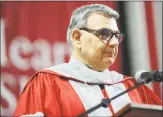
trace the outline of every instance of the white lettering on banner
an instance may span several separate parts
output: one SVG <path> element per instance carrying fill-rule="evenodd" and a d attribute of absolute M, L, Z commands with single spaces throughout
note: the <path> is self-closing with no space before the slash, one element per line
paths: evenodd
<path fill-rule="evenodd" d="M 53 53 L 54 57 L 54 61 L 55 60 L 54 64 L 59 64 L 65 62 L 64 57 L 65 59 L 66 54 L 69 55 L 70 55 L 70 50 L 67 44 L 65 43 L 55 43 L 54 46 L 53 51 L 54 55 Z"/>
<path fill-rule="evenodd" d="M 27 76 L 23 76 L 23 75 L 18 78 L 17 78 L 12 74 L 6 73 L 6 72 L 4 73 L 0 73 L 2 74 L 1 77 L 2 81 L 1 79 L 1 98 L 2 98 L 8 103 L 8 107 L 2 107 L 7 105 L 2 105 L 1 103 L 1 115 L 5 116 L 9 116 L 13 115 L 14 112 L 16 107 L 17 102 L 16 97 L 10 90 L 10 89 L 5 86 L 5 84 L 7 84 L 12 87 L 16 87 L 18 84 L 20 87 L 21 88 L 16 90 L 19 92 L 19 95 L 22 91 L 24 87 L 27 82 L 29 77 Z M 19 82 L 16 81 L 19 80 Z"/>
<path fill-rule="evenodd" d="M 40 38 L 39 40 L 35 40 L 33 44 L 34 56 L 32 56 L 31 61 L 31 65 L 34 70 L 37 71 L 44 68 L 49 67 L 52 65 L 52 60 L 50 44 L 44 39 L 41 40 Z"/>
<path fill-rule="evenodd" d="M 6 66 L 7 65 L 7 61 L 6 50 L 6 44 L 5 31 L 5 20 L 3 19 L 0 20 L 1 30 L 1 34 L 0 32 L 1 36 L 1 66 Z"/>
<path fill-rule="evenodd" d="M 10 45 L 9 46 L 9 51 L 8 49 L 9 54 L 9 58 L 14 66 L 19 69 L 23 71 L 26 71 L 32 69 L 36 71 L 38 71 L 44 68 L 49 67 L 53 65 L 65 62 L 65 55 L 70 56 L 70 48 L 69 48 L 67 43 L 61 42 L 63 43 L 59 42 L 54 43 L 53 47 L 52 47 L 46 39 L 41 39 L 35 40 L 32 44 L 30 41 L 27 37 L 23 36 L 19 36 L 15 38 L 14 38 Z M 26 56 L 21 56 L 24 55 Z M 28 56 L 31 55 L 33 56 Z M 53 48 L 53 50 L 51 49 Z M 53 61 L 54 59 L 54 63 Z"/>
<path fill-rule="evenodd" d="M 27 58 L 23 57 L 22 57 L 20 53 L 28 55 L 27 54 L 33 53 L 32 52 L 32 46 L 28 38 L 27 38 L 23 36 L 18 36 L 20 37 L 17 37 L 14 39 L 13 40 L 11 43 L 10 47 L 9 48 L 9 57 L 10 57 L 13 64 L 19 69 L 24 71 L 29 69 L 30 68 L 29 64 L 29 60 Z"/>
<path fill-rule="evenodd" d="M 4 115 L 8 116 L 10 115 L 11 117 L 11 113 L 12 115 L 14 111 L 16 106 L 17 102 L 16 98 L 10 90 L 6 87 L 5 88 L 5 83 L 9 84 L 10 85 L 15 86 L 16 84 L 16 78 L 13 77 L 13 75 L 6 73 L 1 73 L 1 94 L 2 98 L 6 100 L 8 104 L 8 108 L 4 108 L 1 104 L 1 114 Z"/>

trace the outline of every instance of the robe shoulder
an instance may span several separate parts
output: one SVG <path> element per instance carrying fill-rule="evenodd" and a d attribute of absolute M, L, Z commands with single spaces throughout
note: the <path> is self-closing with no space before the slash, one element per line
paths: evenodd
<path fill-rule="evenodd" d="M 29 114 L 33 114 L 39 112 L 45 113 L 50 113 L 49 114 L 53 111 L 48 107 L 55 109 L 55 113 L 53 113 L 54 115 L 59 116 L 60 116 L 60 111 L 57 97 L 56 93 L 59 92 L 59 88 L 56 83 L 55 80 L 59 78 L 56 77 L 58 76 L 53 73 L 53 74 L 48 71 L 41 71 L 33 75 L 27 83 L 22 92 L 20 96 L 18 104 L 14 115 L 17 116 Z M 50 101 L 52 100 L 56 103 L 55 104 L 52 102 Z M 45 108 L 47 108 L 50 110 L 46 110 L 46 112 L 45 111 Z M 44 100 L 48 100 L 46 104 Z M 50 99 L 51 98 L 52 98 L 54 99 Z"/>
<path fill-rule="evenodd" d="M 47 70 L 43 70 L 33 75 L 27 83 L 25 87 L 20 96 L 19 100 L 14 116 L 26 115 L 33 114 L 40 112 L 41 112 L 46 116 L 75 116 L 80 113 L 84 111 L 85 111 L 84 107 L 78 96 L 70 84 L 67 79 L 61 77 L 63 76 L 53 71 Z M 77 103 L 79 103 L 76 105 L 71 105 L 76 102 Z"/>

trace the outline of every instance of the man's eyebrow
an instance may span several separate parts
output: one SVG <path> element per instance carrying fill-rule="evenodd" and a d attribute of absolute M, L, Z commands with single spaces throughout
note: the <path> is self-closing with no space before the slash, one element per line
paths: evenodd
<path fill-rule="evenodd" d="M 115 33 L 120 33 L 120 31 L 112 31 Z"/>

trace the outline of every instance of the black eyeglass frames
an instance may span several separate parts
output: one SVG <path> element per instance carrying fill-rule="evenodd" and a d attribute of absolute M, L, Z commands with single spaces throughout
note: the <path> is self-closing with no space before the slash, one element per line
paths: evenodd
<path fill-rule="evenodd" d="M 93 34 L 99 38 L 101 38 L 103 40 L 107 40 L 107 41 L 111 40 L 114 35 L 115 35 L 115 36 L 118 40 L 119 43 L 122 42 L 123 38 L 124 40 L 124 34 L 119 32 L 113 32 L 113 31 L 106 28 L 102 28 L 98 30 L 96 30 L 85 28 L 80 28 L 80 30 L 84 30 L 88 32 Z"/>

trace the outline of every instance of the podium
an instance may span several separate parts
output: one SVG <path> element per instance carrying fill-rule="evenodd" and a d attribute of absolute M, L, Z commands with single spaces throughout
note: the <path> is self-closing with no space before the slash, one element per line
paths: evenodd
<path fill-rule="evenodd" d="M 163 107 L 158 105 L 144 104 L 129 104 L 127 105 L 119 111 L 116 113 L 114 117 L 162 117 L 163 115 Z"/>

